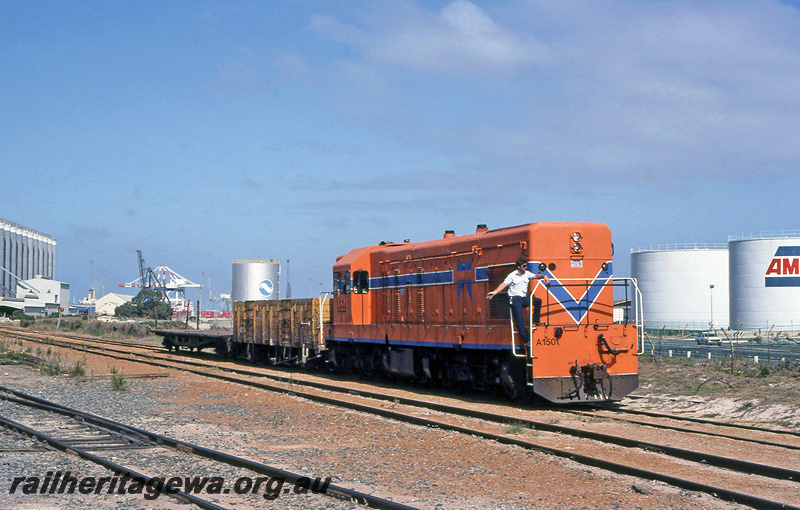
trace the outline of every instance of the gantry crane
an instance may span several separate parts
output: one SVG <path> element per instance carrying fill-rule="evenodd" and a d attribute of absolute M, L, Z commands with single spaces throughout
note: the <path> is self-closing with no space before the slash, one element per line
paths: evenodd
<path fill-rule="evenodd" d="M 183 277 L 165 265 L 159 265 L 155 269 L 147 267 L 142 256 L 141 250 L 137 250 L 137 254 L 139 269 L 139 278 L 131 282 L 118 284 L 120 287 L 131 288 L 141 288 L 154 289 L 160 292 L 164 298 L 172 305 L 185 304 L 185 288 L 198 288 L 202 286 L 194 283 Z"/>

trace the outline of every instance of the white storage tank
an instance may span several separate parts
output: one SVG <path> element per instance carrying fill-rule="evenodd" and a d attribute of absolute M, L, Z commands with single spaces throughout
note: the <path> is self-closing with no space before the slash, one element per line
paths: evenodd
<path fill-rule="evenodd" d="M 275 300 L 279 299 L 280 293 L 279 285 L 280 263 L 274 260 L 237 260 L 232 263 L 232 284 L 231 301 L 256 301 Z"/>
<path fill-rule="evenodd" d="M 717 328 L 727 328 L 729 324 L 729 289 L 728 266 L 729 260 L 727 244 L 688 244 L 636 249 L 631 250 L 631 276 L 637 279 L 642 295 L 643 317 L 647 328 L 691 329 L 696 330 L 708 329 L 713 324 Z"/>
<path fill-rule="evenodd" d="M 731 327 L 749 330 L 774 327 L 778 330 L 785 329 L 794 329 L 800 322 L 800 232 L 766 232 L 744 236 L 733 236 L 729 238 L 731 303 Z"/>

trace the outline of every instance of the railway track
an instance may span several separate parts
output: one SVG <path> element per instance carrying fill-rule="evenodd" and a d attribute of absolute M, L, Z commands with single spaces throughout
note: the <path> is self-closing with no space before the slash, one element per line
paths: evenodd
<path fill-rule="evenodd" d="M 584 406 L 590 410 L 584 411 L 562 407 L 548 407 L 560 412 L 593 418 L 600 418 L 642 425 L 665 430 L 675 430 L 689 433 L 710 435 L 748 441 L 758 444 L 783 446 L 789 449 L 800 449 L 800 443 L 793 445 L 760 440 L 756 438 L 741 436 L 741 430 L 766 435 L 780 435 L 800 437 L 800 432 L 796 431 L 763 427 L 684 416 L 632 409 L 615 403 Z M 282 372 L 286 370 L 278 367 L 268 367 L 268 371 L 237 368 L 239 361 L 231 362 L 214 354 L 182 352 L 168 358 L 158 358 L 176 360 L 175 356 L 182 355 L 192 359 L 180 359 L 181 363 L 200 368 L 209 368 L 209 364 L 195 359 L 212 359 L 216 363 L 224 363 L 226 371 L 243 375 L 257 376 L 280 382 L 322 389 L 335 392 L 360 394 L 371 398 L 394 401 L 396 397 L 388 394 L 353 388 L 347 385 L 348 379 L 336 379 L 332 382 L 322 382 L 297 378 L 293 372 L 290 376 L 268 372 Z M 125 349 L 111 351 L 119 353 L 131 353 L 127 349 L 136 348 L 159 354 L 167 354 L 163 348 L 145 344 L 133 344 L 128 342 L 110 341 L 84 336 L 71 335 L 66 337 L 102 346 L 104 350 L 108 351 L 107 345 L 121 346 Z M 693 428 L 671 425 L 670 421 L 709 426 L 704 428 Z M 736 430 L 740 435 L 715 431 L 712 427 L 724 430 Z M 619 415 L 630 415 L 644 418 L 639 420 L 620 418 Z M 656 420 L 667 421 L 662 423 Z"/>
<path fill-rule="evenodd" d="M 306 490 L 311 487 L 312 492 L 341 500 L 357 502 L 368 507 L 392 510 L 408 510 L 413 508 L 371 495 L 319 480 L 312 480 L 304 475 L 228 454 L 224 452 L 178 440 L 71 408 L 5 387 L 0 385 L 0 397 L 4 402 L 36 410 L 36 414 L 26 416 L 27 425 L 0 415 L 0 425 L 20 435 L 33 438 L 50 448 L 87 460 L 111 470 L 118 480 L 143 480 L 142 485 L 186 503 L 192 503 L 203 509 L 221 509 L 225 507 L 198 496 L 190 491 L 178 489 L 179 483 L 171 486 L 167 481 L 175 477 L 160 475 L 150 476 L 91 451 L 112 451 L 117 458 L 124 449 L 167 448 L 185 455 L 189 455 L 249 471 L 262 477 L 252 476 L 248 480 L 262 480 L 263 486 L 281 489 L 285 482 Z M 289 494 L 293 491 L 287 487 L 281 493 Z M 229 487 L 220 491 L 225 494 L 231 493 Z M 239 478 L 233 488 L 244 478 Z M 272 481 L 280 481 L 280 486 Z"/>
<path fill-rule="evenodd" d="M 730 433 L 720 433 L 714 436 L 717 440 L 727 442 L 721 448 L 728 450 L 741 450 L 743 445 L 757 445 L 761 448 L 772 448 L 773 457 L 786 457 L 784 466 L 697 451 L 701 448 L 678 448 L 668 444 L 650 442 L 618 433 L 610 434 L 556 424 L 552 418 L 548 421 L 536 420 L 508 414 L 482 411 L 372 391 L 357 390 L 336 384 L 308 381 L 225 365 L 226 374 L 219 373 L 219 368 L 192 360 L 181 360 L 148 354 L 138 354 L 138 361 L 166 368 L 177 368 L 194 373 L 272 391 L 288 393 L 326 404 L 344 407 L 418 425 L 455 431 L 550 454 L 614 472 L 667 483 L 685 489 L 709 493 L 722 499 L 761 508 L 794 508 L 800 492 L 797 449 L 800 445 L 789 441 L 754 439 Z M 676 433 L 697 435 L 697 431 L 678 426 L 653 423 L 639 423 L 643 427 L 656 427 Z M 538 437 L 511 435 L 502 429 L 512 422 L 524 431 L 535 431 Z M 126 356 L 130 361 L 131 351 L 114 354 L 106 347 L 102 353 L 95 348 L 86 348 L 86 352 L 111 356 Z M 581 411 L 567 410 L 564 414 L 575 413 L 594 418 L 599 410 Z M 635 421 L 603 417 L 604 420 L 633 423 Z M 705 424 L 720 427 L 725 425 L 705 419 Z M 768 429 L 757 429 L 759 435 L 776 432 Z M 419 417 L 424 414 L 435 415 L 437 419 Z M 608 413 L 620 413 L 619 409 L 603 410 Z M 263 383 L 264 378 L 270 378 L 275 384 Z M 641 465 L 653 466 L 657 469 L 642 469 Z M 298 389 L 302 384 L 309 389 L 303 392 Z M 376 402 L 390 402 L 389 408 Z M 578 451 L 594 452 L 586 456 Z M 651 413 L 660 418 L 667 416 Z"/>

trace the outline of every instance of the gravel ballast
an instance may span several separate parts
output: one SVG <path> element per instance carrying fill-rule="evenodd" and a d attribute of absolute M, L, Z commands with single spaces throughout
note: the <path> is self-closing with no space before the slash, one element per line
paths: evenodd
<path fill-rule="evenodd" d="M 48 377 L 22 366 L 0 366 L 2 385 L 147 430 L 323 480 L 331 476 L 331 483 L 418 508 L 533 508 L 744 508 L 706 495 L 688 492 L 660 483 L 616 475 L 556 457 L 461 434 L 409 425 L 331 406 L 312 403 L 292 395 L 277 394 L 213 380 L 173 370 L 168 378 L 129 380 L 129 391 L 114 391 L 107 380 L 78 381 L 64 376 Z M 106 470 L 57 452 L 4 452 L 0 464 L 0 507 L 36 508 L 189 508 L 164 496 L 148 502 L 137 495 L 74 495 L 8 494 L 11 481 L 18 476 L 45 476 L 48 471 L 80 471 L 83 476 L 110 476 Z M 238 478 L 255 475 L 237 468 L 217 468 L 186 454 L 157 449 L 109 453 L 119 462 L 153 476 L 220 476 L 231 484 Z M 291 492 L 268 501 L 262 494 L 219 494 L 216 503 L 228 508 L 360 508 L 354 504 L 312 494 L 295 495 Z M 108 359 L 64 352 L 60 355 L 84 362 L 88 372 L 109 372 Z M 125 375 L 153 371 L 132 362 L 114 363 Z M 2 414 L 13 412 L 3 404 Z"/>

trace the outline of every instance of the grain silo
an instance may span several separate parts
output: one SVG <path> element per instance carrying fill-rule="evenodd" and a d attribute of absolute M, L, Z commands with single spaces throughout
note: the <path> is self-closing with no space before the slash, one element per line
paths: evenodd
<path fill-rule="evenodd" d="M 725 328 L 729 327 L 729 306 L 728 251 L 726 244 L 689 244 L 637 249 L 631 250 L 631 274 L 637 281 L 642 294 L 643 317 L 647 328 L 691 329 L 696 330 L 708 329 L 710 325 Z"/>
<path fill-rule="evenodd" d="M 0 218 L 0 268 L 0 296 L 15 296 L 18 281 L 31 279 L 41 276 L 48 279 L 55 279 L 56 273 L 56 240 L 48 235 Z"/>
<path fill-rule="evenodd" d="M 800 322 L 800 232 L 766 232 L 748 236 L 730 236 L 729 241 L 730 263 L 730 286 L 731 290 L 730 317 L 732 327 L 752 330 L 761 328 L 794 329 Z"/>
<path fill-rule="evenodd" d="M 273 260 L 237 260 L 232 263 L 232 284 L 231 301 L 255 301 L 278 300 L 280 295 L 279 281 L 280 269 L 280 262 Z"/>

